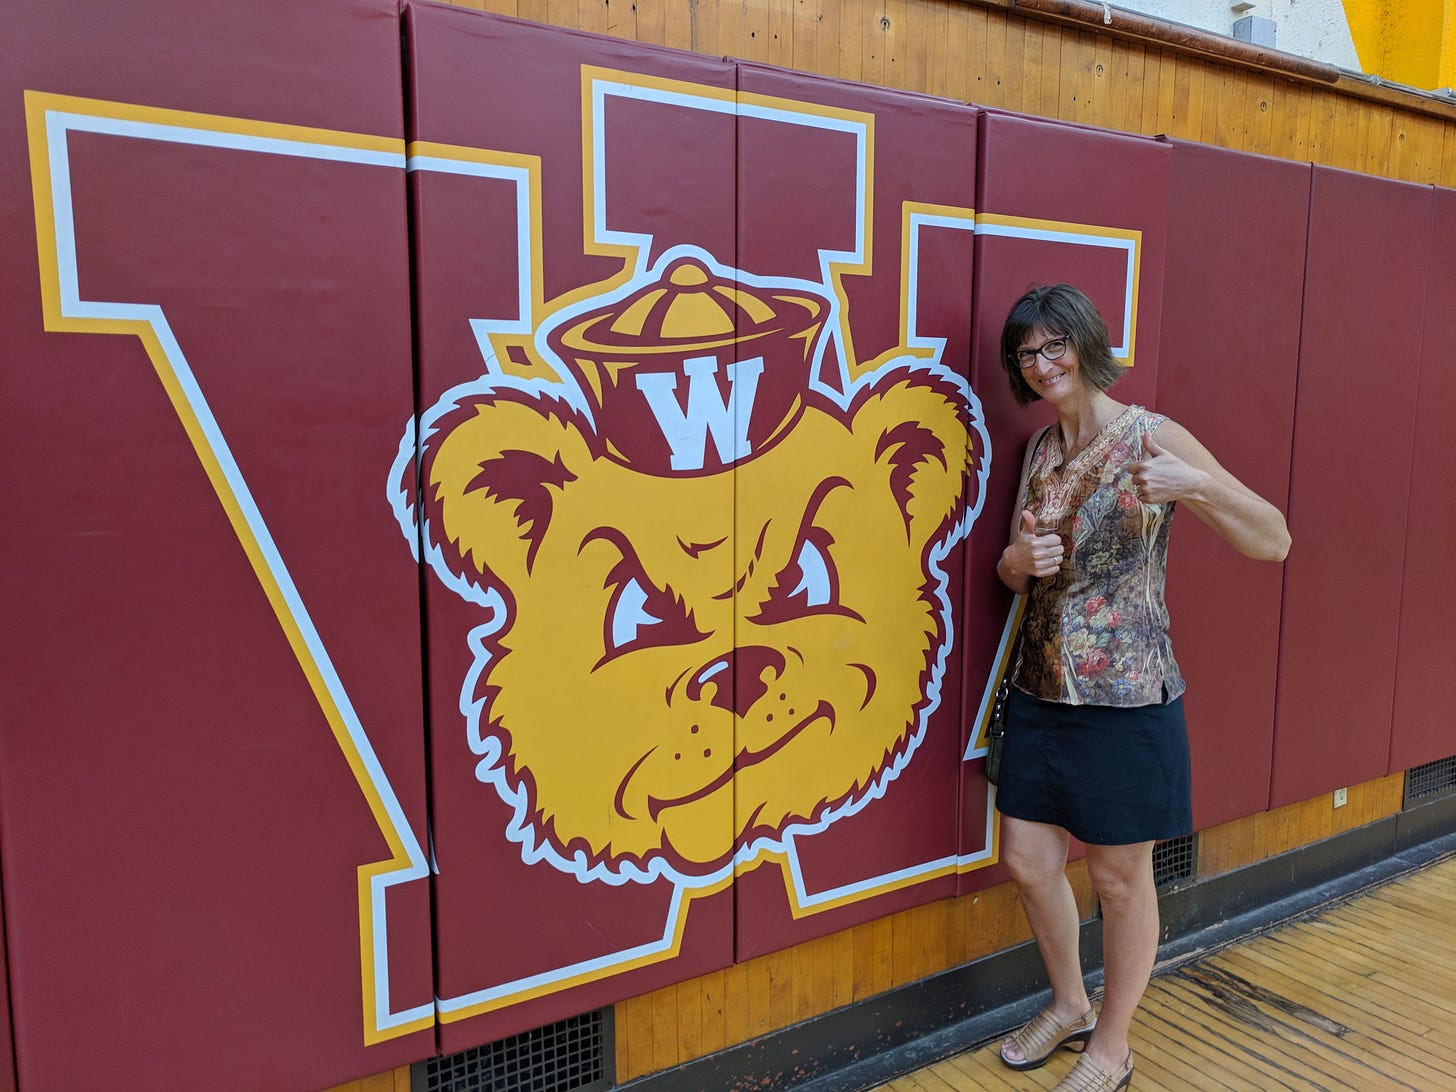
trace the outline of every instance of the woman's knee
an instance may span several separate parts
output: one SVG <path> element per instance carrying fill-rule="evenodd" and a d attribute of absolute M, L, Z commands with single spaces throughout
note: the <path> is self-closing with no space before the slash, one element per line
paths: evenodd
<path fill-rule="evenodd" d="M 1088 847 L 1087 864 L 1090 881 L 1101 902 L 1119 902 L 1155 893 L 1151 855 L 1152 842 L 1133 846 Z"/>
<path fill-rule="evenodd" d="M 1058 828 L 1016 820 L 1003 820 L 1003 839 L 1001 860 L 1019 886 L 1036 886 L 1064 877 L 1068 844 L 1066 834 Z"/>

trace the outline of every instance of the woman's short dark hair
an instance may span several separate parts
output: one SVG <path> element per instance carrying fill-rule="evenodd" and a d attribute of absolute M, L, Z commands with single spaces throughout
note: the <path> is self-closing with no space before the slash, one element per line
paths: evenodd
<path fill-rule="evenodd" d="M 1026 379 L 1014 356 L 1029 333 L 1040 329 L 1052 336 L 1067 336 L 1076 353 L 1082 379 L 1091 389 L 1106 390 L 1127 370 L 1112 357 L 1106 324 L 1088 297 L 1079 289 L 1067 283 L 1036 286 L 1024 294 L 1010 309 L 1001 334 L 1002 364 L 1008 375 L 1012 393 L 1018 404 L 1026 405 L 1041 398 Z"/>

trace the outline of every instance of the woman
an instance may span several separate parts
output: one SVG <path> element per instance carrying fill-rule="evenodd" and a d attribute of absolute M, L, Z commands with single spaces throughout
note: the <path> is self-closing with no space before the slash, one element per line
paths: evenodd
<path fill-rule="evenodd" d="M 1163 591 L 1168 533 L 1175 503 L 1183 504 L 1240 552 L 1256 559 L 1283 560 L 1291 542 L 1281 513 L 1230 475 L 1188 431 L 1162 416 L 1116 401 L 1105 392 L 1124 370 L 1112 358 L 1106 326 L 1087 296 L 1068 284 L 1035 287 L 1012 307 L 1002 332 L 1002 359 L 1018 404 L 1044 400 L 1056 408 L 1057 420 L 1028 443 L 1010 541 L 998 563 L 998 576 L 1013 592 L 1027 596 L 996 804 L 1002 815 L 1002 858 L 1009 867 L 1048 972 L 1053 994 L 1050 1006 L 1002 1044 L 1001 1059 L 1014 1070 L 1039 1067 L 1062 1045 L 1084 1049 L 1058 1090 L 1121 1090 L 1132 1080 L 1129 1026 L 1155 961 L 1160 926 L 1151 855 L 1153 842 L 1192 831 L 1188 746 L 1181 696 L 1185 687 L 1169 641 Z M 1070 835 L 1086 843 L 1088 872 L 1101 904 L 1104 938 L 1104 994 L 1100 1014 L 1093 1011 L 1081 977 L 1078 910 L 1065 871 Z"/>

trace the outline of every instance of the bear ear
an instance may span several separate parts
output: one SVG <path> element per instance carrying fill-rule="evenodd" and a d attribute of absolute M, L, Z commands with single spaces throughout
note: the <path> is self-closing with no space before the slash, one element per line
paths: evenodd
<path fill-rule="evenodd" d="M 920 549 L 936 539 L 960 516 L 966 504 L 977 506 L 980 496 L 968 496 L 968 491 L 981 489 L 980 431 L 971 428 L 969 400 L 958 387 L 927 372 L 907 372 L 873 388 L 855 408 L 852 428 L 857 438 L 869 438 L 876 462 L 887 470 L 890 488 L 902 513 L 910 543 Z"/>
<path fill-rule="evenodd" d="M 422 447 L 420 473 L 425 539 L 433 562 L 473 585 L 512 587 L 529 575 L 558 506 L 580 476 L 594 461 L 588 437 L 592 435 L 589 421 L 564 404 L 507 388 L 462 399 L 431 423 Z"/>

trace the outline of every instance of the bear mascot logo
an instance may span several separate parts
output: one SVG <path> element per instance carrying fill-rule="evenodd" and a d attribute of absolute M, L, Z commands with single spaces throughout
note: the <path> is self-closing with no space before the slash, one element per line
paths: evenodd
<path fill-rule="evenodd" d="M 952 638 L 944 559 L 980 509 L 987 439 L 966 380 L 935 362 L 903 356 L 837 388 L 817 379 L 838 303 L 817 284 L 757 277 L 720 266 L 703 250 L 675 247 L 625 285 L 555 313 L 535 331 L 533 349 L 562 379 L 524 379 L 489 365 L 486 376 L 448 392 L 420 421 L 417 465 L 412 431 L 396 465 L 395 507 L 407 535 L 416 533 L 416 488 L 425 499 L 418 529 L 428 561 L 445 584 L 487 612 L 469 640 L 476 659 L 461 696 L 481 779 L 516 809 L 510 831 L 528 861 L 546 859 L 581 878 L 703 884 L 781 844 L 785 836 L 862 808 L 908 763 L 934 707 Z"/>

